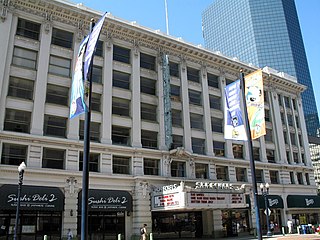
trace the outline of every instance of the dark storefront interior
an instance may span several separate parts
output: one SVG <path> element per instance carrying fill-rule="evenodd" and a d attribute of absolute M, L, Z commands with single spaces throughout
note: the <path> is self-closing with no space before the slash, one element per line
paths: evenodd
<path fill-rule="evenodd" d="M 168 212 L 152 212 L 152 230 L 154 239 L 192 238 L 197 238 L 202 237 L 203 233 L 202 224 L 202 212 Z"/>

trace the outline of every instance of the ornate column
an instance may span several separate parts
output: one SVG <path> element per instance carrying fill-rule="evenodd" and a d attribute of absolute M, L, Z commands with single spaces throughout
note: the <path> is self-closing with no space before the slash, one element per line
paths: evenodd
<path fill-rule="evenodd" d="M 69 228 L 75 235 L 77 232 L 77 219 L 78 213 L 77 215 L 78 203 L 78 191 L 79 191 L 77 179 L 75 177 L 71 176 L 66 179 L 64 192 L 65 194 L 65 202 L 63 220 L 63 236 L 66 236 Z"/>
<path fill-rule="evenodd" d="M 211 156 L 213 156 L 213 140 L 212 136 L 211 119 L 210 107 L 209 98 L 208 84 L 207 77 L 207 69 L 205 64 L 203 64 L 201 68 L 201 76 L 202 96 L 203 100 L 204 118 L 205 133 L 206 139 L 206 155 Z"/>
<path fill-rule="evenodd" d="M 131 50 L 132 68 L 132 86 L 131 110 L 132 118 L 132 147 L 142 147 L 141 140 L 141 107 L 140 86 L 140 52 L 139 48 L 138 43 L 137 41 L 134 41 L 134 45 L 132 51 Z"/>
<path fill-rule="evenodd" d="M 108 38 L 104 46 L 105 46 L 104 56 L 103 79 L 103 101 L 102 108 L 103 106 L 102 113 L 103 114 L 102 121 L 102 132 L 101 143 L 110 144 L 112 144 L 112 90 L 112 86 L 113 78 L 112 80 L 113 72 L 113 68 L 112 70 L 113 62 L 113 45 L 112 36 L 108 33 Z"/>
<path fill-rule="evenodd" d="M 47 84 L 47 78 L 49 65 L 50 49 L 51 40 L 52 32 L 52 18 L 51 13 L 46 12 L 46 16 L 45 17 L 44 22 L 41 27 L 41 32 L 40 49 L 38 55 L 38 68 L 37 75 L 35 83 L 34 92 L 34 101 L 32 118 L 31 123 L 31 129 L 30 133 L 34 135 L 43 135 L 43 131 L 44 113 L 46 94 Z"/>

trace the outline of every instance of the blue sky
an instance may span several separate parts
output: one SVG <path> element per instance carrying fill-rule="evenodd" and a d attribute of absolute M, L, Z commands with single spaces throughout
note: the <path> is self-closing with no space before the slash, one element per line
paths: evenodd
<path fill-rule="evenodd" d="M 140 25 L 156 30 L 159 29 L 163 32 L 166 32 L 165 13 L 164 0 L 77 0 L 72 0 L 77 3 L 82 3 L 86 6 L 102 12 L 106 11 L 117 17 L 130 21 L 135 21 Z M 295 0 L 298 13 L 309 65 L 311 75 L 318 108 L 318 113 L 320 113 L 320 41 L 320 23 L 319 19 L 320 7 L 320 0 Z M 167 0 L 169 16 L 169 31 L 171 36 L 180 37 L 186 41 L 196 45 L 200 44 L 204 45 L 202 36 L 201 25 L 201 13 L 207 6 L 211 4 L 213 0 Z"/>

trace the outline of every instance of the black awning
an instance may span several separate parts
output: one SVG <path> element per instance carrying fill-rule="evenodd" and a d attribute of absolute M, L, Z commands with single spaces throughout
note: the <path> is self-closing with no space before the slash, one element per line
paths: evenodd
<path fill-rule="evenodd" d="M 34 186 L 22 185 L 20 200 L 20 209 L 23 210 L 48 211 L 64 211 L 64 195 L 60 189 L 55 187 L 48 187 Z M 4 185 L 0 187 L 0 209 L 5 210 L 15 210 L 17 206 L 17 199 L 18 185 Z"/>
<path fill-rule="evenodd" d="M 88 210 L 93 211 L 132 211 L 132 197 L 130 193 L 126 191 L 114 190 L 105 190 L 89 189 L 88 196 Z M 78 210 L 81 211 L 82 191 L 80 191 L 78 200 L 79 202 L 78 206 Z"/>
<path fill-rule="evenodd" d="M 287 202 L 288 208 L 320 208 L 320 197 L 316 195 L 288 195 L 287 198 Z"/>
<path fill-rule="evenodd" d="M 283 200 L 281 196 L 277 195 L 267 195 L 267 200 L 268 208 L 272 209 L 279 208 L 284 208 Z M 258 196 L 258 200 L 260 210 L 265 208 L 265 201 L 263 196 L 259 195 Z"/>

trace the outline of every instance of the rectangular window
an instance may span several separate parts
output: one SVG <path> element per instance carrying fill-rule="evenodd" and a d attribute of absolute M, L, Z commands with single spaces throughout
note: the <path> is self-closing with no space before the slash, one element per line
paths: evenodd
<path fill-rule="evenodd" d="M 171 84 L 170 88 L 171 100 L 174 101 L 180 101 L 180 86 L 173 85 Z"/>
<path fill-rule="evenodd" d="M 289 126 L 293 126 L 293 118 L 291 114 L 288 114 L 287 117 L 288 124 Z"/>
<path fill-rule="evenodd" d="M 184 146 L 183 145 L 183 136 L 177 135 L 172 135 L 172 141 L 173 141 L 172 145 L 172 149 L 176 149 L 176 148 Z"/>
<path fill-rule="evenodd" d="M 273 138 L 272 129 L 266 129 L 265 141 L 268 142 L 272 142 L 273 140 Z"/>
<path fill-rule="evenodd" d="M 58 149 L 44 148 L 43 147 L 43 151 L 42 166 L 43 168 L 62 169 L 64 169 L 65 154 L 65 150 Z"/>
<path fill-rule="evenodd" d="M 270 174 L 270 178 L 271 184 L 279 184 L 279 173 L 278 171 L 274 171 L 270 170 L 269 172 Z"/>
<path fill-rule="evenodd" d="M 113 46 L 113 60 L 125 63 L 130 64 L 130 54 L 131 50 L 129 49 L 114 45 Z"/>
<path fill-rule="evenodd" d="M 236 167 L 236 178 L 238 182 L 247 182 L 247 172 L 246 168 L 240 168 Z"/>
<path fill-rule="evenodd" d="M 157 122 L 157 106 L 149 104 L 143 103 L 141 103 L 141 119 L 144 120 L 150 121 Z"/>
<path fill-rule="evenodd" d="M 197 129 L 199 130 L 203 130 L 203 116 L 198 114 L 190 113 L 190 120 L 191 128 Z"/>
<path fill-rule="evenodd" d="M 178 63 L 170 62 L 169 61 L 169 66 L 170 76 L 179 77 L 179 65 Z"/>
<path fill-rule="evenodd" d="M 38 41 L 39 40 L 40 30 L 41 24 L 37 23 L 27 20 L 19 18 L 18 20 L 17 29 L 16 35 L 22 36 L 28 38 L 33 39 Z"/>
<path fill-rule="evenodd" d="M 297 110 L 297 100 L 296 99 L 292 99 L 293 106 L 294 110 Z"/>
<path fill-rule="evenodd" d="M 234 158 L 235 158 L 243 159 L 244 155 L 243 157 L 243 145 L 237 144 L 232 144 Z"/>
<path fill-rule="evenodd" d="M 100 84 L 102 83 L 102 67 L 98 66 L 93 66 L 92 71 L 92 82 L 94 82 Z"/>
<path fill-rule="evenodd" d="M 189 95 L 189 100 L 190 104 L 194 104 L 199 106 L 203 105 L 202 104 L 201 92 L 196 91 L 192 90 L 190 90 L 188 91 Z"/>
<path fill-rule="evenodd" d="M 199 72 L 200 72 L 199 70 L 189 67 L 187 67 L 187 78 L 188 80 L 193 82 L 200 83 L 200 76 Z"/>
<path fill-rule="evenodd" d="M 172 121 L 172 125 L 176 127 L 182 127 L 182 112 L 180 110 L 172 109 L 171 112 Z"/>
<path fill-rule="evenodd" d="M 10 76 L 9 83 L 8 96 L 10 96 L 19 98 L 24 99 L 31 100 L 33 99 L 34 81 L 26 79 L 19 78 Z"/>
<path fill-rule="evenodd" d="M 288 97 L 286 95 L 284 98 L 285 106 L 286 108 L 290 108 L 290 101 Z"/>
<path fill-rule="evenodd" d="M 256 182 L 259 183 L 263 183 L 264 182 L 264 178 L 263 171 L 262 169 L 257 169 L 255 170 L 256 178 Z"/>
<path fill-rule="evenodd" d="M 100 154 L 96 153 L 90 153 L 89 158 L 89 171 L 92 172 L 99 172 L 99 162 Z M 79 159 L 79 171 L 83 171 L 83 152 L 80 152 Z"/>
<path fill-rule="evenodd" d="M 230 180 L 229 179 L 228 174 L 228 167 L 226 166 L 218 166 L 217 164 L 216 169 L 216 174 L 217 180 L 226 181 Z"/>
<path fill-rule="evenodd" d="M 265 121 L 270 122 L 271 122 L 270 114 L 270 110 L 266 109 L 265 110 Z"/>
<path fill-rule="evenodd" d="M 103 41 L 99 40 L 97 42 L 96 49 L 94 55 L 95 53 L 95 56 L 103 57 Z"/>
<path fill-rule="evenodd" d="M 253 147 L 253 159 L 256 161 L 260 161 L 260 149 L 256 147 Z"/>
<path fill-rule="evenodd" d="M 208 164 L 195 163 L 195 174 L 196 178 L 207 179 L 208 179 Z"/>
<path fill-rule="evenodd" d="M 19 166 L 22 162 L 26 162 L 27 160 L 27 155 L 28 147 L 23 145 L 14 144 L 8 143 L 3 143 L 2 148 L 1 164 L 10 165 L 14 165 Z"/>
<path fill-rule="evenodd" d="M 294 173 L 295 172 L 290 172 L 290 182 L 291 184 L 295 184 Z"/>
<path fill-rule="evenodd" d="M 266 91 L 264 91 L 264 102 L 267 103 L 269 102 L 268 97 L 268 92 Z"/>
<path fill-rule="evenodd" d="M 144 78 L 146 77 L 141 77 L 140 80 L 140 87 L 141 93 L 144 93 L 152 95 L 156 95 L 156 81 L 152 79 Z"/>
<path fill-rule="evenodd" d="M 186 166 L 185 162 L 176 161 L 172 161 L 171 164 L 171 176 L 174 177 L 185 177 L 186 170 Z"/>
<path fill-rule="evenodd" d="M 303 181 L 303 176 L 301 172 L 298 172 L 297 175 L 297 180 L 299 185 L 303 185 L 304 184 Z"/>
<path fill-rule="evenodd" d="M 222 110 L 221 109 L 220 97 L 215 96 L 211 95 L 209 95 L 209 99 L 210 107 L 212 109 Z"/>
<path fill-rule="evenodd" d="M 223 133 L 223 119 L 212 117 L 211 118 L 211 123 L 212 131 L 214 132 Z"/>
<path fill-rule="evenodd" d="M 130 157 L 122 156 L 113 156 L 112 165 L 114 175 L 115 174 L 130 174 L 130 162 L 131 158 Z"/>
<path fill-rule="evenodd" d="M 99 142 L 100 140 L 100 126 L 101 124 L 97 122 L 91 122 L 90 125 L 90 140 L 95 142 Z M 80 119 L 79 136 L 80 140 L 84 140 L 84 125 L 85 121 L 81 120 Z"/>
<path fill-rule="evenodd" d="M 69 77 L 71 76 L 71 60 L 69 59 L 64 58 L 51 55 L 49 61 L 49 69 L 48 71 L 50 74 L 57 75 L 70 78 Z"/>
<path fill-rule="evenodd" d="M 293 159 L 295 163 L 299 163 L 299 159 L 298 154 L 297 152 L 293 152 Z"/>
<path fill-rule="evenodd" d="M 54 116 L 50 115 L 45 115 L 44 120 L 44 135 L 47 136 L 64 137 L 65 139 L 66 135 L 66 129 L 67 119 L 63 117 Z"/>
<path fill-rule="evenodd" d="M 208 86 L 216 88 L 219 88 L 219 77 L 215 75 L 208 73 L 207 72 L 207 76 Z"/>
<path fill-rule="evenodd" d="M 296 142 L 295 133 L 290 133 L 291 144 L 293 145 L 297 145 Z"/>
<path fill-rule="evenodd" d="M 73 34 L 74 33 L 63 30 L 55 28 L 53 28 L 52 31 L 52 39 L 51 44 L 67 48 L 71 49 L 73 44 Z"/>
<path fill-rule="evenodd" d="M 214 141 L 213 144 L 213 149 L 215 156 L 220 157 L 224 157 L 225 153 L 225 151 L 224 142 Z"/>
<path fill-rule="evenodd" d="M 234 82 L 234 80 L 228 79 L 226 79 L 226 85 L 228 85 Z"/>
<path fill-rule="evenodd" d="M 156 58 L 153 56 L 147 54 L 141 53 L 140 54 L 140 67 L 143 68 L 155 71 L 155 65 L 156 67 L 155 62 Z"/>
<path fill-rule="evenodd" d="M 113 97 L 112 100 L 112 114 L 123 116 L 129 116 L 130 112 L 130 101 L 126 99 L 117 98 Z"/>
<path fill-rule="evenodd" d="M 95 93 L 93 91 L 91 98 L 91 110 L 94 111 L 100 112 L 101 110 L 101 94 Z"/>
<path fill-rule="evenodd" d="M 48 84 L 47 87 L 46 102 L 49 103 L 65 106 L 68 106 L 68 102 L 69 90 L 67 87 L 59 86 L 51 84 Z"/>
<path fill-rule="evenodd" d="M 266 149 L 267 158 L 269 163 L 275 163 L 276 161 L 275 162 L 275 157 L 274 150 L 268 149 Z"/>
<path fill-rule="evenodd" d="M 5 119 L 4 126 L 4 130 L 17 132 L 30 133 L 31 113 L 29 112 L 19 110 L 11 109 L 6 109 Z"/>
<path fill-rule="evenodd" d="M 160 161 L 157 159 L 144 158 L 144 175 L 158 175 L 160 174 L 160 170 L 159 165 L 160 165 Z"/>
<path fill-rule="evenodd" d="M 113 74 L 113 86 L 116 87 L 124 89 L 130 89 L 130 74 L 122 72 L 116 71 L 114 69 Z"/>
<path fill-rule="evenodd" d="M 14 48 L 13 55 L 12 64 L 16 66 L 27 68 L 35 70 L 37 65 L 37 52 L 32 50 L 22 48 L 18 47 L 15 46 Z"/>
<path fill-rule="evenodd" d="M 298 116 L 294 117 L 296 118 L 296 124 L 297 128 L 300 128 L 300 124 L 299 117 Z"/>
<path fill-rule="evenodd" d="M 153 131 L 142 130 L 141 133 L 141 140 L 142 146 L 143 148 L 156 149 L 158 148 L 158 133 Z"/>
<path fill-rule="evenodd" d="M 306 184 L 309 185 L 310 185 L 310 182 L 309 173 L 305 173 Z"/>
<path fill-rule="evenodd" d="M 116 145 L 121 145 L 130 146 L 131 139 L 130 134 L 130 128 L 123 127 L 117 126 L 112 126 L 112 143 Z"/>
<path fill-rule="evenodd" d="M 192 148 L 193 152 L 197 154 L 201 154 L 204 155 L 205 153 L 205 140 L 203 139 L 196 138 L 192 138 Z"/>

